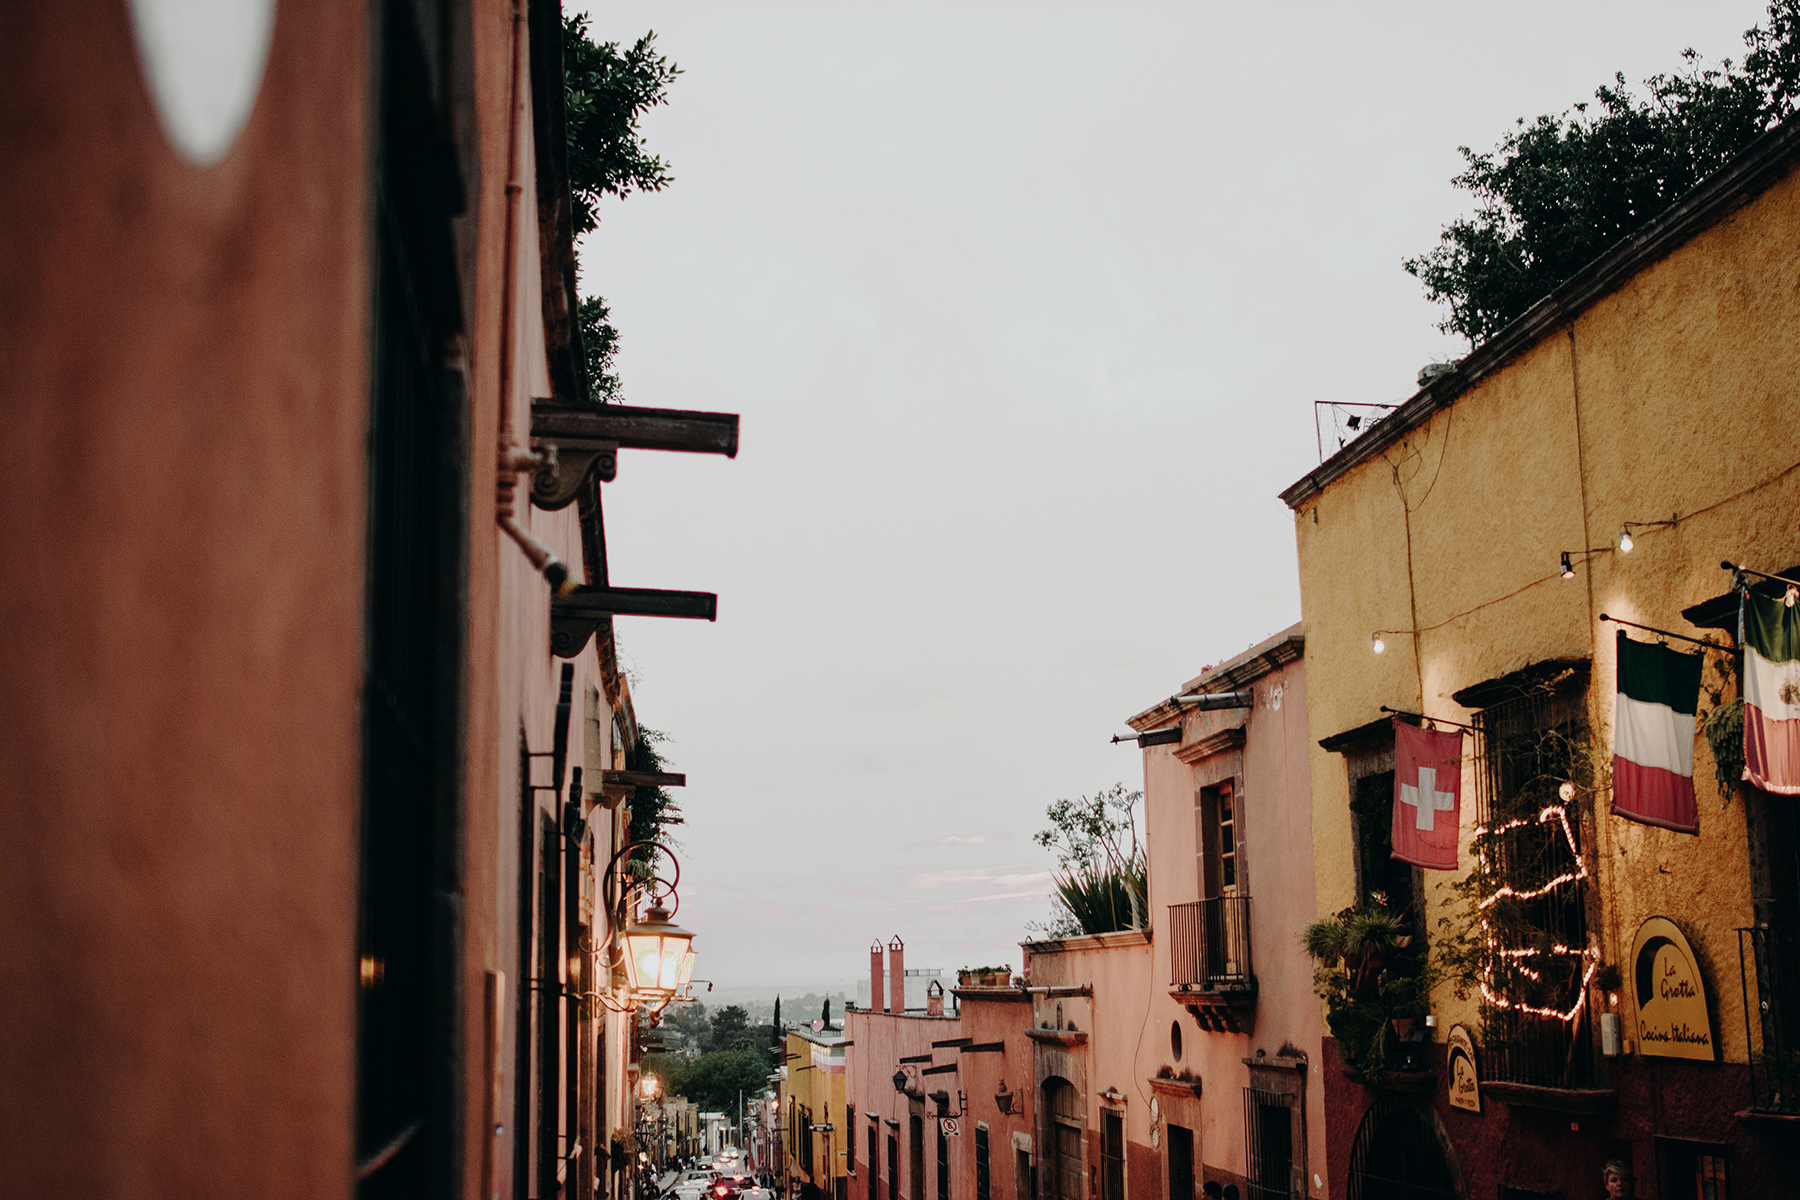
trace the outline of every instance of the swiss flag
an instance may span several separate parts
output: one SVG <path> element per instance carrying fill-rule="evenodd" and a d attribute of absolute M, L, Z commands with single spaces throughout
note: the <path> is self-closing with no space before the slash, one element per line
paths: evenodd
<path fill-rule="evenodd" d="M 1392 857 L 1427 869 L 1454 870 L 1458 864 L 1457 845 L 1460 822 L 1461 732 L 1434 732 L 1395 720 L 1395 793 L 1392 834 Z"/>

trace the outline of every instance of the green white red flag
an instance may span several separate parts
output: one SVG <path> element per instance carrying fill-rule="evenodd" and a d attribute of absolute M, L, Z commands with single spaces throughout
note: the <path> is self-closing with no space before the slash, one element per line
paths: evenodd
<path fill-rule="evenodd" d="M 1395 797 L 1393 809 L 1392 857 L 1424 868 L 1454 871 L 1457 866 L 1457 847 L 1460 824 L 1461 732 L 1445 733 L 1427 730 L 1397 720 L 1393 723 L 1395 743 Z"/>
<path fill-rule="evenodd" d="M 1697 833 L 1697 809 L 1693 780 L 1693 752 L 1703 655 L 1678 652 L 1665 645 L 1634 642 L 1621 630 L 1617 636 L 1617 690 L 1614 714 L 1613 811 L 1618 816 L 1682 832 Z"/>
<path fill-rule="evenodd" d="M 1744 653 L 1743 679 L 1745 756 L 1745 778 L 1755 786 L 1778 794 L 1800 794 L 1800 608 L 1784 597 L 1767 597 L 1745 588 L 1741 600 L 1739 637 Z"/>

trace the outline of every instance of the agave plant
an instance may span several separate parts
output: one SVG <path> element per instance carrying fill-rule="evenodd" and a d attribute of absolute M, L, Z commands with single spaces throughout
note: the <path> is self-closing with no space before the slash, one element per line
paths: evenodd
<path fill-rule="evenodd" d="M 1055 877 L 1056 897 L 1084 934 L 1093 934 L 1143 928 L 1147 911 L 1147 874 L 1140 859 L 1118 865 L 1090 863 L 1078 864 Z"/>

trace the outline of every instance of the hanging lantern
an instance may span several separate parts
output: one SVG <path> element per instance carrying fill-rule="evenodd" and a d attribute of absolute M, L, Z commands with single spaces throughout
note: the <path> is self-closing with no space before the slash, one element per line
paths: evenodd
<path fill-rule="evenodd" d="M 630 987 L 638 996 L 653 997 L 673 995 L 691 978 L 694 956 L 691 948 L 692 934 L 669 921 L 669 911 L 653 904 L 642 921 L 625 930 L 625 966 Z"/>

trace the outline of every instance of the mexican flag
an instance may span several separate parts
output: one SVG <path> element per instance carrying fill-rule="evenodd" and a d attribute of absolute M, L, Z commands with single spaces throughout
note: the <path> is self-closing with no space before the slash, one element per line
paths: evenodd
<path fill-rule="evenodd" d="M 1460 821 L 1461 731 L 1448 733 L 1422 729 L 1396 719 L 1393 723 L 1395 754 L 1395 794 L 1392 831 L 1392 857 L 1427 869 L 1456 870 Z"/>
<path fill-rule="evenodd" d="M 1614 716 L 1613 811 L 1618 816 L 1681 832 L 1697 833 L 1697 808 L 1693 781 L 1693 750 L 1696 733 L 1696 714 L 1703 655 L 1678 652 L 1664 645 L 1634 642 L 1621 630 L 1617 636 L 1617 690 Z"/>
<path fill-rule="evenodd" d="M 1741 599 L 1739 636 L 1744 652 L 1743 679 L 1745 754 L 1745 778 L 1755 786 L 1774 793 L 1800 794 L 1800 607 L 1789 607 L 1782 597 L 1768 597 L 1745 588 Z"/>

